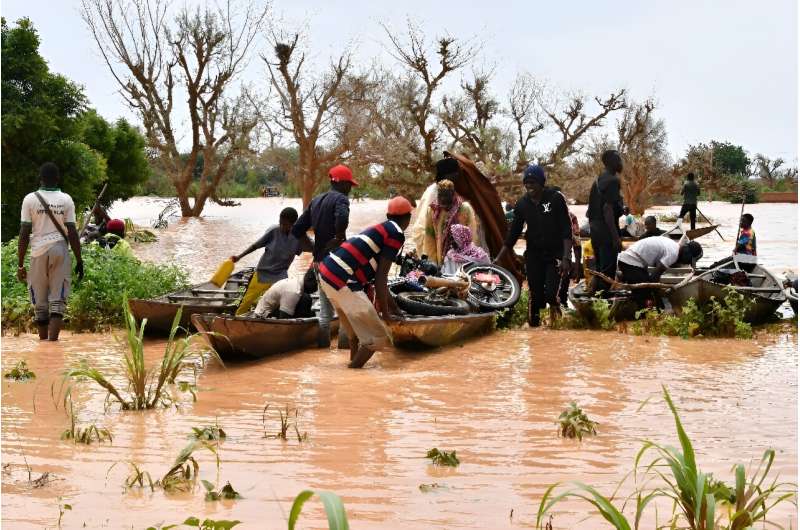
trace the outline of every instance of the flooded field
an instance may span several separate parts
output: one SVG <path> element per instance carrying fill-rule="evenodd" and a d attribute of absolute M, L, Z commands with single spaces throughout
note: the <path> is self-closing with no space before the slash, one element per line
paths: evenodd
<path fill-rule="evenodd" d="M 659 394 L 662 383 L 668 386 L 705 471 L 732 483 L 731 466 L 755 463 L 768 446 L 777 450 L 775 469 L 785 481 L 797 480 L 797 336 L 764 336 L 752 341 L 636 337 L 610 332 L 523 330 L 506 332 L 428 352 L 381 351 L 363 370 L 347 370 L 345 351 L 313 349 L 226 369 L 213 362 L 197 367 L 197 402 L 185 395 L 177 408 L 144 412 L 122 412 L 112 403 L 104 413 L 105 393 L 89 382 L 77 382 L 72 393 L 78 422 L 110 429 L 114 443 L 82 445 L 59 439 L 70 420 L 50 393 L 60 387 L 63 371 L 85 359 L 118 377 L 121 347 L 111 334 L 65 335 L 60 343 L 41 343 L 31 335 L 2 339 L 2 371 L 24 358 L 38 377 L 30 383 L 2 381 L 2 524 L 9 528 L 56 528 L 60 503 L 73 506 L 60 521 L 64 528 L 143 528 L 161 523 L 178 523 L 191 516 L 241 520 L 240 528 L 283 528 L 294 496 L 305 488 L 331 490 L 343 497 L 353 529 L 488 528 L 533 528 L 541 494 L 554 482 L 583 480 L 609 495 L 631 466 L 643 438 L 677 446 L 674 424 Z M 288 204 L 299 208 L 299 200 L 249 199 L 236 209 L 211 206 L 203 219 L 172 222 L 158 243 L 134 247 L 142 259 L 178 262 L 191 270 L 194 279 L 206 279 L 225 256 L 243 251 Z M 122 488 L 131 461 L 157 478 L 169 470 L 193 428 L 218 423 L 228 433 L 219 450 L 219 472 L 212 453 L 197 452 L 201 478 L 222 486 L 228 480 L 244 497 L 236 501 L 205 502 L 201 484 L 191 493 L 166 494 L 159 490 Z M 746 207 L 754 215 L 761 259 L 777 274 L 796 269 L 796 205 L 766 204 Z M 598 435 L 579 442 L 557 438 L 555 419 L 573 399 L 598 423 Z M 728 251 L 736 231 L 737 205 L 701 203 L 701 209 L 721 226 L 726 243 L 711 235 L 703 238 L 708 262 Z M 585 505 L 571 500 L 558 507 L 552 524 L 558 529 L 609 527 Z M 264 405 L 298 410 L 299 431 L 309 434 L 306 442 L 265 438 L 280 428 L 275 410 L 262 422 Z M 112 214 L 146 224 L 163 208 L 163 200 L 138 198 L 118 206 Z M 382 217 L 384 202 L 369 201 L 353 205 L 353 231 Z M 454 469 L 435 467 L 423 456 L 432 447 L 457 451 L 462 464 Z M 300 527 L 326 528 L 325 516 L 318 501 L 307 503 Z M 772 521 L 797 529 L 794 507 L 786 504 L 773 513 Z M 161 356 L 164 341 L 150 340 L 146 353 L 151 364 Z M 54 479 L 40 488 L 28 483 L 28 465 L 34 479 L 48 471 Z M 433 483 L 443 486 L 424 493 L 418 486 Z M 244 261 L 255 264 L 256 252 Z"/>

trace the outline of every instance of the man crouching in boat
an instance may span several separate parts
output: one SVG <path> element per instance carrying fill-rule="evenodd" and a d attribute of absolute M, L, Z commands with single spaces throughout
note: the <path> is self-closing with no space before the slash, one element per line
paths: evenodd
<path fill-rule="evenodd" d="M 271 285 L 261 298 L 254 311 L 254 315 L 261 318 L 277 318 L 281 319 L 296 318 L 306 318 L 314 316 L 311 309 L 312 303 L 311 296 L 317 289 L 316 276 L 312 266 L 302 278 L 295 277 L 285 278 Z"/>
<path fill-rule="evenodd" d="M 620 253 L 618 260 L 618 267 L 621 274 L 622 281 L 629 284 L 636 284 L 654 282 L 658 282 L 666 269 L 681 264 L 691 265 L 694 269 L 697 260 L 704 254 L 701 245 L 694 241 L 689 241 L 684 244 L 680 244 L 667 237 L 651 237 L 636 242 L 627 249 Z M 651 289 L 632 289 L 632 297 L 642 308 L 647 304 L 647 300 L 654 298 Z M 654 267 L 655 271 L 651 274 L 647 268 Z"/>
<path fill-rule="evenodd" d="M 389 270 L 405 240 L 404 231 L 410 223 L 412 207 L 411 203 L 403 197 L 395 197 L 388 202 L 387 220 L 371 227 L 344 242 L 323 259 L 319 265 L 322 291 L 327 295 L 340 318 L 340 329 L 344 329 L 349 339 L 351 354 L 349 368 L 360 368 L 371 358 L 375 351 L 390 346 L 392 342 L 390 332 L 380 318 L 388 319 L 400 312 L 389 294 L 387 283 Z M 374 282 L 379 315 L 364 289 Z"/>

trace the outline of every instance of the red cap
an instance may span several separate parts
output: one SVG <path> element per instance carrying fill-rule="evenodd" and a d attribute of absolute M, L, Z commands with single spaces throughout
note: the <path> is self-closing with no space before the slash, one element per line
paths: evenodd
<path fill-rule="evenodd" d="M 409 200 L 402 196 L 397 196 L 389 200 L 387 207 L 387 214 L 392 215 L 403 215 L 407 214 L 411 212 L 413 208 Z"/>
<path fill-rule="evenodd" d="M 340 165 L 335 166 L 329 170 L 329 177 L 332 182 L 350 182 L 354 186 L 358 186 L 357 182 L 353 179 L 353 175 L 351 169 L 344 165 L 340 164 Z"/>

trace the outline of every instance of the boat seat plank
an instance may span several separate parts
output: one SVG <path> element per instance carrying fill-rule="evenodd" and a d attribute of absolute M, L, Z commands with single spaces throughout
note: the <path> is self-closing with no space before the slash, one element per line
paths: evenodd
<path fill-rule="evenodd" d="M 221 297 L 217 298 L 213 297 L 204 297 L 188 295 L 167 295 L 167 298 L 171 301 L 186 301 L 209 302 L 230 302 L 229 297 Z"/>
<path fill-rule="evenodd" d="M 240 291 L 236 290 L 226 290 L 218 289 L 220 290 L 210 289 L 191 289 L 191 294 L 218 294 L 225 295 L 234 294 L 238 295 Z"/>

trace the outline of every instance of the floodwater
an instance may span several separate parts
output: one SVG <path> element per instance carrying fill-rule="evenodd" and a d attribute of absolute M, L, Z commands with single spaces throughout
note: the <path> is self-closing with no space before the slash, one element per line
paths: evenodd
<path fill-rule="evenodd" d="M 697 450 L 700 467 L 731 483 L 734 463 L 754 464 L 769 446 L 777 451 L 775 468 L 783 480 L 797 481 L 797 335 L 760 335 L 752 341 L 635 337 L 612 332 L 529 330 L 523 328 L 427 352 L 380 351 L 363 370 L 347 370 L 345 351 L 314 349 L 224 368 L 212 362 L 197 368 L 198 401 L 183 396 L 179 406 L 160 411 L 122 412 L 112 403 L 104 413 L 104 392 L 86 381 L 74 384 L 73 397 L 78 424 L 110 428 L 114 442 L 87 446 L 59 440 L 70 421 L 50 393 L 61 385 L 63 371 L 84 359 L 118 377 L 121 348 L 109 334 L 65 335 L 60 343 L 41 343 L 31 335 L 3 338 L 2 371 L 24 358 L 38 377 L 33 383 L 2 382 L 2 523 L 9 528 L 56 528 L 60 501 L 73 507 L 62 516 L 63 528 L 140 528 L 161 523 L 178 523 L 191 516 L 242 520 L 241 528 L 284 528 L 293 497 L 306 488 L 335 491 L 343 497 L 353 529 L 484 528 L 533 528 L 541 494 L 551 483 L 581 480 L 609 495 L 632 466 L 642 438 L 677 446 L 674 424 L 659 393 L 667 385 Z M 143 259 L 176 262 L 190 268 L 194 279 L 205 279 L 225 256 L 242 251 L 288 205 L 299 207 L 297 200 L 249 199 L 239 208 L 210 207 L 205 218 L 171 223 L 155 244 L 134 247 Z M 189 494 L 122 488 L 131 461 L 158 479 L 188 442 L 191 429 L 216 422 L 228 433 L 219 448 L 219 471 L 211 452 L 197 452 L 201 478 L 222 486 L 229 480 L 244 498 L 236 501 L 204 502 L 202 485 Z M 768 204 L 746 207 L 755 215 L 760 257 L 775 273 L 796 269 L 796 205 Z M 554 419 L 574 399 L 599 424 L 598 435 L 580 442 L 558 438 Z M 701 204 L 703 212 L 719 223 L 727 244 L 705 235 L 707 260 L 723 254 L 735 235 L 739 205 Z M 555 510 L 554 528 L 608 528 L 585 504 L 570 500 Z M 278 430 L 276 407 L 297 409 L 300 432 L 309 433 L 305 443 L 263 437 Z M 146 225 L 163 208 L 163 201 L 137 197 L 112 212 Z M 353 206 L 353 230 L 382 217 L 383 202 L 369 201 Z M 455 469 L 434 467 L 423 456 L 432 447 L 457 451 L 462 464 Z M 301 528 L 326 528 L 320 502 L 311 500 L 301 516 Z M 772 521 L 796 528 L 798 520 L 791 505 L 775 510 Z M 26 461 L 34 479 L 49 471 L 55 479 L 39 489 L 29 485 Z M 163 350 L 164 341 L 148 342 L 147 359 L 154 364 Z M 442 486 L 425 493 L 418 486 L 434 482 Z M 262 424 L 262 410 L 267 403 L 271 412 Z M 630 493 L 630 481 L 621 490 Z"/>

